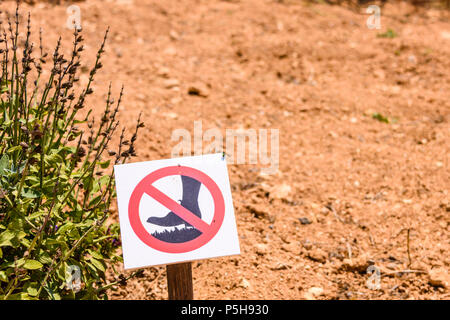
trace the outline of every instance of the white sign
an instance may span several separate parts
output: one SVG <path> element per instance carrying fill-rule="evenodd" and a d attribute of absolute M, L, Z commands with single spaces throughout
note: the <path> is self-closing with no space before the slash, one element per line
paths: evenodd
<path fill-rule="evenodd" d="M 222 154 L 196 156 L 119 165 L 114 166 L 124 262 L 124 269 L 132 269 L 150 266 L 175 263 L 224 256 L 240 254 L 240 250 L 226 161 Z"/>

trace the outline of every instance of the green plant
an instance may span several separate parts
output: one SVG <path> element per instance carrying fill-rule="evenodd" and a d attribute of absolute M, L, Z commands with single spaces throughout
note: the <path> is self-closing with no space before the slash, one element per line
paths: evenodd
<path fill-rule="evenodd" d="M 382 33 L 380 33 L 376 36 L 379 38 L 388 38 L 390 39 L 398 37 L 398 34 L 393 30 L 389 28 L 386 32 Z"/>
<path fill-rule="evenodd" d="M 388 123 L 389 123 L 389 119 L 381 114 L 376 112 L 372 114 L 372 118 L 377 120 L 381 122 Z"/>
<path fill-rule="evenodd" d="M 100 121 L 95 122 L 90 110 L 84 111 L 87 97 L 93 93 L 92 85 L 95 75 L 102 66 L 101 60 L 107 37 L 107 31 L 89 75 L 89 81 L 84 89 L 77 86 L 83 39 L 79 30 L 74 30 L 72 52 L 67 59 L 61 52 L 61 38 L 50 58 L 44 51 L 41 32 L 38 57 L 33 57 L 34 46 L 31 42 L 31 26 L 29 14 L 24 39 L 19 39 L 19 7 L 15 14 L 0 23 L 1 66 L 0 93 L 0 299 L 57 299 L 78 298 L 91 299 L 106 298 L 106 291 L 117 282 L 107 283 L 106 268 L 122 259 L 118 254 L 119 238 L 119 226 L 108 219 L 115 190 L 111 167 L 113 163 L 123 163 L 132 156 L 136 156 L 135 145 L 138 129 L 143 126 L 139 118 L 131 139 L 127 140 L 122 129 L 116 152 L 109 149 L 110 142 L 118 127 L 117 114 L 122 97 L 123 88 L 116 103 L 112 97 L 110 84 L 105 106 Z M 66 282 L 74 265 L 81 270 L 81 287 L 76 290 L 70 290 Z M 53 61 L 48 79 L 43 79 L 43 66 L 49 58 Z M 117 283 L 126 280 L 121 274 Z M 111 169 L 109 174 L 104 172 Z"/>

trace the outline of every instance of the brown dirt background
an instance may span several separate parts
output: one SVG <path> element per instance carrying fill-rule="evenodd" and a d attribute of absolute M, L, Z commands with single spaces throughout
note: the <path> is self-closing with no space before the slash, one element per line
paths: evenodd
<path fill-rule="evenodd" d="M 450 197 L 450 19 L 447 11 L 417 9 L 405 3 L 388 4 L 382 9 L 381 30 L 369 30 L 366 25 L 368 15 L 348 8 L 296 1 L 248 0 L 164 0 L 91 0 L 76 3 L 81 9 L 81 21 L 86 44 L 85 63 L 92 62 L 107 26 L 112 27 L 102 69 L 96 78 L 96 94 L 88 101 L 99 114 L 103 107 L 109 80 L 117 96 L 122 84 L 126 87 L 120 121 L 131 129 L 141 110 L 146 126 L 138 140 L 138 161 L 168 158 L 176 142 L 171 141 L 171 133 L 176 127 L 193 131 L 193 120 L 203 120 L 203 129 L 276 128 L 280 130 L 280 165 L 278 174 L 266 176 L 260 174 L 258 166 L 232 164 L 229 168 L 241 248 L 241 256 L 193 262 L 195 299 L 449 299 Z M 43 28 L 46 48 L 50 51 L 60 34 L 66 49 L 70 49 L 71 31 L 66 28 L 68 2 L 58 5 L 38 2 L 34 5 L 22 4 L 22 14 L 31 11 L 34 29 Z M 167 299 L 165 267 L 144 269 L 145 278 L 135 278 L 111 293 L 111 299 Z M 367 267 L 372 263 L 381 270 L 381 290 L 367 288 Z M 393 40 L 376 36 L 391 27 L 399 36 Z M 200 87 L 206 97 L 188 95 L 190 86 Z M 375 111 L 394 121 L 388 124 L 372 119 Z M 14 2 L 1 3 L 3 10 L 12 10 Z M 80 81 L 87 81 L 89 63 Z M 301 224 L 299 218 L 307 218 L 311 224 Z M 407 239 L 408 229 L 410 246 L 408 259 Z"/>

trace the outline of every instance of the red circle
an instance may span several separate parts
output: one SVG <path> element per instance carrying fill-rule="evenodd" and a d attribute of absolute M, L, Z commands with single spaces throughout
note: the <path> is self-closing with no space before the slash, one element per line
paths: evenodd
<path fill-rule="evenodd" d="M 138 238 L 146 244 L 156 250 L 171 253 L 182 253 L 191 251 L 199 248 L 207 243 L 216 235 L 222 224 L 225 212 L 225 205 L 223 195 L 214 180 L 204 173 L 196 169 L 182 166 L 172 166 L 159 169 L 151 173 L 142 179 L 136 186 L 131 195 L 128 208 L 128 213 L 131 226 Z M 174 175 L 182 175 L 190 177 L 197 180 L 207 187 L 214 201 L 214 215 L 211 223 L 207 231 L 203 233 L 195 239 L 181 243 L 170 243 L 159 240 L 146 231 L 139 217 L 139 204 L 143 194 L 144 194 L 147 186 L 162 178 Z"/>

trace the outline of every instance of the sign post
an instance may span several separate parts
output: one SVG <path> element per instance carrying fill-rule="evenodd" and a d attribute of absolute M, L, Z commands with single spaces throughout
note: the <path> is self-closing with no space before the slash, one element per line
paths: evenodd
<path fill-rule="evenodd" d="M 191 262 L 185 263 L 166 265 L 167 278 L 168 292 L 168 300 L 193 300 L 193 289 L 192 274 L 192 270 Z"/>
<path fill-rule="evenodd" d="M 191 261 L 240 254 L 240 249 L 227 166 L 222 154 L 212 154 L 199 156 L 118 165 L 114 166 L 124 262 L 124 269 L 134 269 L 151 266 L 166 265 L 169 300 L 193 300 L 192 268 Z"/>

